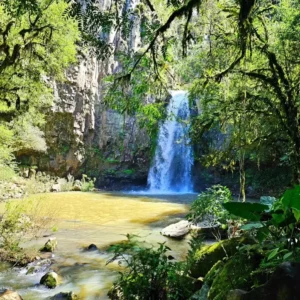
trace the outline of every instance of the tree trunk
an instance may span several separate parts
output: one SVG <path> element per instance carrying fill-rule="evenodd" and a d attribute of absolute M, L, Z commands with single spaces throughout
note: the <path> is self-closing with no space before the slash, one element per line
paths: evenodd
<path fill-rule="evenodd" d="M 239 162 L 239 166 L 240 184 L 240 196 L 242 196 L 242 201 L 245 202 L 246 200 L 245 186 L 246 182 L 245 168 L 244 159 L 245 154 L 244 151 L 241 151 L 240 156 Z"/>

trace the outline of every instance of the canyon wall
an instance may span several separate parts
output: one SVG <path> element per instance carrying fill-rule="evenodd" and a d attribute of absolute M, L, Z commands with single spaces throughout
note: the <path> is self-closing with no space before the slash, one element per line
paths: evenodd
<path fill-rule="evenodd" d="M 150 140 L 145 131 L 139 127 L 134 116 L 124 116 L 106 107 L 103 102 L 104 76 L 115 73 L 121 66 L 115 58 L 111 57 L 105 61 L 99 61 L 94 55 L 80 56 L 78 58 L 78 64 L 70 67 L 66 74 L 66 80 L 62 83 L 53 82 L 53 87 L 55 99 L 53 106 L 46 116 L 45 135 L 48 148 L 47 153 L 42 154 L 26 155 L 19 157 L 23 164 L 34 165 L 40 170 L 59 176 L 65 176 L 69 173 L 79 177 L 83 174 L 97 178 L 98 185 L 109 187 L 112 183 L 121 185 L 130 183 L 145 184 L 150 163 Z M 140 45 L 140 37 L 139 20 L 134 20 L 129 38 L 125 41 L 113 32 L 107 39 L 115 48 L 121 48 L 130 51 L 136 50 Z M 137 2 L 136 0 L 127 1 L 125 9 L 134 9 Z M 109 6 L 109 1 L 101 1 L 100 6 L 105 7 Z"/>

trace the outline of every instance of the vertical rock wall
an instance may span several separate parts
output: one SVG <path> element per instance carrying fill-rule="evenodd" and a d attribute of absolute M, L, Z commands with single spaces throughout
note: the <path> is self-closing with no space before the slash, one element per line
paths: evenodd
<path fill-rule="evenodd" d="M 82 173 L 98 178 L 98 185 L 107 186 L 117 182 L 122 183 L 137 182 L 145 184 L 150 163 L 149 158 L 150 140 L 145 131 L 138 127 L 135 117 L 123 116 L 107 108 L 103 103 L 103 79 L 106 75 L 114 73 L 120 67 L 118 62 L 113 57 L 103 62 L 98 61 L 96 57 L 90 56 L 85 57 L 81 56 L 78 60 L 78 64 L 70 68 L 67 72 L 65 83 L 53 83 L 55 102 L 51 110 L 47 115 L 47 120 L 45 130 L 45 135 L 48 147 L 47 154 L 37 155 L 25 158 L 30 165 L 37 165 L 39 169 L 60 176 L 65 176 L 69 173 L 79 177 Z M 117 47 L 125 47 L 130 50 L 135 49 L 140 45 L 139 21 L 134 19 L 134 25 L 128 41 L 124 41 L 113 33 L 108 39 Z M 138 2 L 135 0 L 127 0 L 128 9 L 133 9 Z M 109 5 L 108 1 L 102 0 L 100 4 L 104 7 Z"/>

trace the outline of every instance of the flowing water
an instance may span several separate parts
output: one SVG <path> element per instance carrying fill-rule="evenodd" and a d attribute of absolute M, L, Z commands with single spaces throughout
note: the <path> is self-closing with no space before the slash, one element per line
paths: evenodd
<path fill-rule="evenodd" d="M 30 275 L 26 275 L 26 269 L 13 269 L 4 264 L 0 265 L 0 288 L 10 288 L 18 291 L 22 296 L 24 300 L 32 300 L 45 299 L 60 292 L 72 291 L 78 294 L 81 298 L 90 300 L 99 299 L 108 299 L 106 295 L 108 290 L 118 273 L 119 267 L 116 263 L 106 265 L 109 255 L 105 250 L 108 245 L 124 240 L 127 233 L 139 235 L 146 244 L 156 244 L 164 241 L 172 249 L 171 254 L 178 259 L 183 259 L 186 254 L 188 239 L 178 241 L 166 238 L 160 235 L 160 230 L 167 225 L 176 221 L 186 214 L 190 202 L 195 199 L 195 195 L 178 195 L 174 197 L 167 196 L 163 198 L 152 196 L 133 195 L 102 193 L 90 193 L 71 192 L 67 193 L 55 193 L 31 196 L 30 202 L 33 207 L 38 207 L 34 212 L 40 216 L 48 216 L 55 217 L 55 226 L 59 231 L 50 234 L 58 239 L 58 248 L 54 254 L 54 264 L 50 267 L 61 276 L 62 280 L 60 286 L 51 291 L 39 285 L 39 281 L 46 270 Z M 43 237 L 26 243 L 25 246 L 39 249 L 47 241 L 48 237 Z M 92 243 L 96 244 L 100 250 L 95 252 L 87 252 L 83 249 Z M 0 203 L 0 212 L 4 210 L 4 205 Z"/>
<path fill-rule="evenodd" d="M 160 127 L 159 132 L 156 150 L 152 166 L 148 176 L 149 191 L 153 193 L 168 193 L 172 192 L 187 193 L 192 191 L 191 169 L 193 162 L 193 157 L 190 139 L 188 138 L 189 122 L 190 113 L 187 92 L 183 91 L 172 91 L 171 93 L 172 97 L 167 108 L 167 118 Z"/>

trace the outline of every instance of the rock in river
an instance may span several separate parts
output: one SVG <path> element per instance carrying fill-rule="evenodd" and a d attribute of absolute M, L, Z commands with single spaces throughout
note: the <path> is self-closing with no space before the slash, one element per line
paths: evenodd
<path fill-rule="evenodd" d="M 40 283 L 41 284 L 47 287 L 52 289 L 56 287 L 58 284 L 58 274 L 52 271 L 47 273 L 41 278 Z"/>
<path fill-rule="evenodd" d="M 88 251 L 97 251 L 98 249 L 98 248 L 95 244 L 91 244 L 85 249 Z"/>
<path fill-rule="evenodd" d="M 10 290 L 6 290 L 3 292 L 0 291 L 0 300 L 23 300 L 23 299 L 17 292 Z"/>
<path fill-rule="evenodd" d="M 52 237 L 54 238 L 51 238 L 47 241 L 42 249 L 39 250 L 42 252 L 54 252 L 54 250 L 55 250 L 57 246 L 57 242 L 56 238 Z"/>
<path fill-rule="evenodd" d="M 50 298 L 52 300 L 75 300 L 79 299 L 77 295 L 72 292 L 62 292 L 58 294 L 57 294 Z"/>
<path fill-rule="evenodd" d="M 168 226 L 161 231 L 161 234 L 168 237 L 177 238 L 181 238 L 187 234 L 190 230 L 190 223 L 187 221 L 185 219 L 174 224 L 172 224 Z"/>

